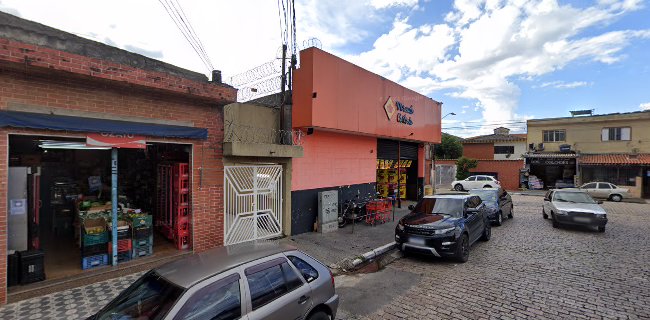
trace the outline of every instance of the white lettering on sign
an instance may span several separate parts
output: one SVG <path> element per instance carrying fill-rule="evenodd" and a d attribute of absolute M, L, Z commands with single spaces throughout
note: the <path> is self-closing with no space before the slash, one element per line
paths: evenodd
<path fill-rule="evenodd" d="M 136 136 L 132 134 L 120 134 L 103 132 L 99 134 L 104 137 L 126 138 L 133 138 Z"/>

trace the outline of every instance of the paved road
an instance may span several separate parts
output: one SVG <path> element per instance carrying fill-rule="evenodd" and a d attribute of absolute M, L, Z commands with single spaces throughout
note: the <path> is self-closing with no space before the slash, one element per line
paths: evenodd
<path fill-rule="evenodd" d="M 492 240 L 486 243 L 479 242 L 472 249 L 469 261 L 464 264 L 409 256 L 398 260 L 377 273 L 339 277 L 338 284 L 340 293 L 361 290 L 353 295 L 342 295 L 340 318 L 397 319 L 518 319 L 525 318 L 552 319 L 650 319 L 650 206 L 645 204 L 619 203 L 607 203 L 603 205 L 609 213 L 609 224 L 605 233 L 573 228 L 553 229 L 549 220 L 543 220 L 541 216 L 541 197 L 514 196 L 515 218 L 505 222 L 503 226 L 493 228 Z"/>

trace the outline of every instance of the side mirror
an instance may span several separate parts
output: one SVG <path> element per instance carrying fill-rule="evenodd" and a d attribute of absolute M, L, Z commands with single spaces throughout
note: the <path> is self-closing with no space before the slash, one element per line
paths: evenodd
<path fill-rule="evenodd" d="M 544 198 L 544 201 L 550 201 L 550 199 L 548 198 Z"/>
<path fill-rule="evenodd" d="M 415 209 L 415 206 L 411 204 L 411 205 L 408 206 L 408 209 L 412 211 Z"/>

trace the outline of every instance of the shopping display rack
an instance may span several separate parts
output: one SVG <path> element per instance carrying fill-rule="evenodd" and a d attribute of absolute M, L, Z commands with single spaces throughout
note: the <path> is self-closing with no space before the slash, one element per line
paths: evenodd
<path fill-rule="evenodd" d="M 377 223 L 383 223 L 387 222 L 391 220 L 391 215 L 393 208 L 392 202 L 388 199 L 378 199 L 370 201 L 366 204 L 366 209 L 365 222 L 369 224 L 373 225 Z"/>
<path fill-rule="evenodd" d="M 167 238 L 174 241 L 178 250 L 188 249 L 190 245 L 190 172 L 188 163 L 175 163 L 171 164 L 162 164 L 158 166 L 158 180 L 157 191 L 158 199 L 157 206 L 156 225 L 163 235 Z"/>

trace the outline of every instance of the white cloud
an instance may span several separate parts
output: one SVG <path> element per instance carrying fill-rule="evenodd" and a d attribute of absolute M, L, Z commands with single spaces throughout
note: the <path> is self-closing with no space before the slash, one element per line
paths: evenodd
<path fill-rule="evenodd" d="M 592 82 L 580 81 L 567 82 L 561 81 L 552 81 L 550 82 L 546 82 L 542 83 L 539 87 L 541 88 L 550 87 L 560 89 L 570 89 L 579 87 L 590 86 L 594 84 Z"/>
<path fill-rule="evenodd" d="M 486 122 L 518 120 L 516 112 L 519 103 L 520 89 L 515 81 L 521 79 L 532 80 L 536 77 L 559 70 L 576 61 L 588 61 L 607 64 L 615 63 L 625 57 L 620 53 L 631 41 L 641 38 L 650 38 L 650 30 L 624 30 L 601 32 L 602 27 L 609 25 L 623 14 L 641 8 L 641 2 L 634 0 L 605 0 L 584 8 L 558 4 L 557 0 L 455 0 L 453 11 L 445 17 L 446 23 L 414 25 L 406 18 L 396 18 L 390 31 L 377 39 L 372 49 L 346 58 L 417 91 L 430 95 L 441 89 L 450 89 L 452 97 L 476 100 Z M 556 84 L 558 88 L 573 88 L 591 84 L 585 81 Z M 395 59 L 395 50 L 400 47 L 399 59 Z"/>
<path fill-rule="evenodd" d="M 639 106 L 640 109 L 643 110 L 650 110 L 650 102 L 646 102 L 648 103 L 641 103 Z"/>
<path fill-rule="evenodd" d="M 379 9 L 383 9 L 393 7 L 417 7 L 419 0 L 371 0 L 371 5 L 375 8 Z"/>

